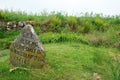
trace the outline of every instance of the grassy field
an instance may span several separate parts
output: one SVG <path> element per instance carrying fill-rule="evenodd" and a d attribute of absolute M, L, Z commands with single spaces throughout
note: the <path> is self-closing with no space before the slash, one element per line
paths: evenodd
<path fill-rule="evenodd" d="M 100 79 L 103 80 L 119 80 L 120 78 L 120 62 L 119 64 L 120 59 L 120 55 L 118 50 L 113 48 L 97 47 L 99 48 L 94 47 L 79 43 L 71 42 L 66 42 L 64 43 L 58 43 L 44 44 L 44 46 L 46 50 L 46 59 L 48 62 L 49 66 L 46 67 L 42 69 L 30 69 L 26 70 L 23 68 L 22 67 L 11 72 L 9 70 L 13 68 L 14 67 L 9 64 L 9 50 L 1 50 L 0 53 L 0 80 L 94 80 L 98 77 L 102 78 Z M 96 74 L 98 75 L 95 75 Z"/>
<path fill-rule="evenodd" d="M 116 15 L 117 16 L 106 16 L 98 14 L 92 14 L 86 13 L 80 16 L 78 16 L 63 14 L 59 12 L 50 12 L 52 13 L 43 12 L 40 14 L 35 14 L 29 15 L 24 12 L 20 12 L 6 11 L 0 10 L 0 80 L 120 80 L 120 16 Z M 9 62 L 9 47 L 11 44 L 17 37 L 20 34 L 21 30 L 12 29 L 8 31 L 5 30 L 7 22 L 16 23 L 20 21 L 32 21 L 34 25 L 35 32 L 36 32 L 46 51 L 46 59 L 48 62 L 48 66 L 45 67 L 41 69 L 26 69 L 22 67 L 16 68 L 12 66 Z M 13 70 L 12 72 L 10 71 Z"/>

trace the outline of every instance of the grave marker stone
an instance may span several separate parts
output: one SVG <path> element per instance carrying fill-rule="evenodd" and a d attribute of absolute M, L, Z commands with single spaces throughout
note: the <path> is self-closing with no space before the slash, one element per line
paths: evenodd
<path fill-rule="evenodd" d="M 45 51 L 41 43 L 40 43 L 38 38 L 35 32 L 34 31 L 33 27 L 30 25 L 26 25 L 23 29 L 21 33 L 15 41 L 11 44 L 10 49 L 10 63 L 15 66 L 22 66 L 27 67 L 31 66 L 29 67 L 39 68 L 45 65 L 46 64 L 45 57 Z"/>

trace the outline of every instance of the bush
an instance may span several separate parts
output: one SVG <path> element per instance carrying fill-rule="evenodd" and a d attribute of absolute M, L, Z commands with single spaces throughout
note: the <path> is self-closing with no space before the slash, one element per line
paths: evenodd
<path fill-rule="evenodd" d="M 61 31 L 60 28 L 62 23 L 61 18 L 60 20 L 57 16 L 53 16 L 51 19 L 51 23 L 49 25 L 51 31 L 54 32 L 60 32 Z"/>
<path fill-rule="evenodd" d="M 107 30 L 109 26 L 109 24 L 104 21 L 104 20 L 99 17 L 98 18 L 97 16 L 93 22 L 94 23 L 96 27 L 95 28 L 96 30 L 101 31 L 103 32 Z"/>
<path fill-rule="evenodd" d="M 72 16 L 70 16 L 66 18 L 67 22 L 69 25 L 71 31 L 76 31 L 77 29 L 77 22 L 76 17 Z"/>
<path fill-rule="evenodd" d="M 89 22 L 85 22 L 82 32 L 83 33 L 89 33 L 91 30 L 91 24 L 90 26 Z"/>

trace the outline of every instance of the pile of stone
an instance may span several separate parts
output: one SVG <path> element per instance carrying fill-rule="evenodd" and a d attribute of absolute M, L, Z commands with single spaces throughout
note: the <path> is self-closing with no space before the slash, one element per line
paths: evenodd
<path fill-rule="evenodd" d="M 10 47 L 10 63 L 14 65 L 14 66 L 18 66 L 31 67 L 38 68 L 42 67 L 46 64 L 45 55 L 45 51 L 43 47 L 41 42 L 39 42 L 39 40 L 35 32 L 34 31 L 33 27 L 30 25 L 25 25 L 24 28 L 23 28 L 21 33 L 18 37 L 12 44 Z"/>
<path fill-rule="evenodd" d="M 18 21 L 20 22 L 14 21 L 10 21 L 12 22 L 7 22 L 6 25 L 5 29 L 6 31 L 13 30 L 19 30 L 25 26 L 25 25 L 29 24 L 33 26 L 35 25 L 35 22 L 33 21 Z"/>

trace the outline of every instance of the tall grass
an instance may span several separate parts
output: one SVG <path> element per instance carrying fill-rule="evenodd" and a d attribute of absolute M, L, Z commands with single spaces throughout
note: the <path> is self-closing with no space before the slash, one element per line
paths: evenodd
<path fill-rule="evenodd" d="M 3 10 L 5 11 L 1 10 L 0 11 L 0 21 L 6 21 L 4 22 L 13 21 L 33 21 L 38 22 L 34 24 L 37 25 L 37 23 L 40 23 L 39 27 L 43 27 L 45 28 L 44 30 L 48 31 L 57 32 L 61 32 L 66 29 L 66 31 L 78 32 L 85 33 L 93 32 L 95 30 L 103 32 L 107 31 L 111 26 L 115 29 L 116 27 L 114 26 L 118 26 L 117 27 L 119 30 L 120 28 L 118 28 L 118 27 L 120 24 L 120 16 L 105 16 L 98 14 L 91 14 L 87 13 L 81 16 L 75 16 L 71 15 L 71 16 L 66 15 L 59 12 L 52 12 L 50 13 L 44 12 L 40 14 L 31 14 L 31 15 L 24 12 L 18 12 Z M 41 30 L 43 30 L 42 28 Z M 67 27 L 69 28 L 66 28 Z"/>

